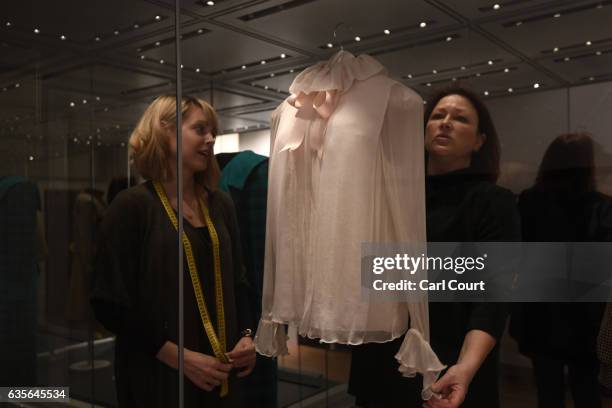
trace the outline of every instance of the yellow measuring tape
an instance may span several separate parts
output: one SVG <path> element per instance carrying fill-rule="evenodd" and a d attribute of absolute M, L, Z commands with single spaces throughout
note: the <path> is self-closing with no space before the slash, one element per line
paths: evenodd
<path fill-rule="evenodd" d="M 215 332 L 204 298 L 191 244 L 187 236 L 184 232 L 182 238 L 185 254 L 187 258 L 189 271 L 197 302 L 201 318 L 205 331 L 216 357 L 222 362 L 228 364 L 229 360 L 225 353 L 226 349 L 226 332 L 224 310 L 220 255 L 219 240 L 216 230 L 210 216 L 209 212 L 202 199 L 198 201 L 205 218 L 206 223 L 210 236 L 213 248 L 216 303 L 218 332 L 219 336 Z M 158 182 L 154 182 L 155 189 L 174 227 L 178 230 L 178 221 L 162 185 Z M 221 388 L 220 395 L 223 397 L 228 394 L 228 381 L 223 381 Z"/>

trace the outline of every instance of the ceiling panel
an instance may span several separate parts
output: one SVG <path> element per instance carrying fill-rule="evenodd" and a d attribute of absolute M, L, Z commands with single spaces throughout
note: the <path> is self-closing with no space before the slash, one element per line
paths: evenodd
<path fill-rule="evenodd" d="M 388 29 L 393 37 L 395 29 L 405 29 L 413 27 L 408 31 L 418 35 L 433 28 L 439 28 L 454 22 L 451 18 L 424 2 L 384 0 L 373 1 L 365 0 L 320 0 L 305 3 L 298 7 L 280 9 L 275 12 L 245 22 L 240 18 L 276 6 L 291 3 L 286 1 L 265 2 L 255 7 L 237 11 L 220 19 L 239 26 L 275 37 L 291 43 L 315 49 L 330 42 L 337 43 L 350 44 L 355 36 L 368 37 L 373 36 L 377 39 L 384 35 L 383 30 Z M 433 21 L 430 25 L 422 29 L 417 26 L 423 21 Z M 340 23 L 344 23 L 343 27 L 339 28 L 334 39 L 334 28 Z"/>

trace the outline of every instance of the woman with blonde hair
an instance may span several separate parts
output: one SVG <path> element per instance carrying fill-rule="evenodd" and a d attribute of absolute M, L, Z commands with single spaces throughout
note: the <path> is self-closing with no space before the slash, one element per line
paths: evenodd
<path fill-rule="evenodd" d="M 182 238 L 185 259 L 183 300 L 178 298 L 177 201 L 176 95 L 164 95 L 157 98 L 145 111 L 130 138 L 130 155 L 137 170 L 148 181 L 120 193 L 114 200 L 102 222 L 96 259 L 94 285 L 91 302 L 97 318 L 108 329 L 116 334 L 115 369 L 119 407 L 172 407 L 178 405 L 178 301 L 184 301 L 184 407 L 241 406 L 240 378 L 250 374 L 255 364 L 255 352 L 251 337 L 252 324 L 248 302 L 247 284 L 242 267 L 239 233 L 234 208 L 229 197 L 217 189 L 220 171 L 212 151 L 219 121 L 214 109 L 203 100 L 187 96 L 181 99 L 184 234 Z"/>

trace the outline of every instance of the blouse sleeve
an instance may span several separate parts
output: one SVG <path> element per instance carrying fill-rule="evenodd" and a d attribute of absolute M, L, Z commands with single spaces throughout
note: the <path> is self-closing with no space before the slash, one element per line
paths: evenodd
<path fill-rule="evenodd" d="M 102 221 L 98 237 L 91 296 L 90 300 L 95 316 L 104 327 L 127 340 L 133 347 L 155 356 L 168 338 L 164 333 L 163 328 L 156 325 L 146 307 L 139 303 L 139 257 L 141 252 L 143 232 L 141 227 L 144 214 L 132 192 L 126 191 L 116 197 Z"/>
<path fill-rule="evenodd" d="M 481 205 L 474 206 L 479 218 L 476 242 L 519 242 L 521 238 L 520 220 L 513 194 L 509 191 L 495 186 L 495 190 L 483 194 Z M 495 303 L 480 302 L 469 304 L 471 308 L 467 331 L 476 329 L 486 332 L 499 341 L 503 333 L 508 312 L 508 306 L 503 303 Z M 499 279 L 498 282 L 508 282 L 510 279 Z M 503 271 L 500 273 L 508 273 L 512 271 Z"/>

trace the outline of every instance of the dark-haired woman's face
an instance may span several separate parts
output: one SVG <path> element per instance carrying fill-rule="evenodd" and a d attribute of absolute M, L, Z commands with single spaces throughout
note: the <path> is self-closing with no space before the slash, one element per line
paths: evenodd
<path fill-rule="evenodd" d="M 440 159 L 446 162 L 456 162 L 454 167 L 458 169 L 470 165 L 473 152 L 478 151 L 484 142 L 484 136 L 478 133 L 479 120 L 477 111 L 470 101 L 461 95 L 452 94 L 441 98 L 434 108 L 426 124 L 425 146 L 429 156 L 429 160 L 435 160 Z"/>

